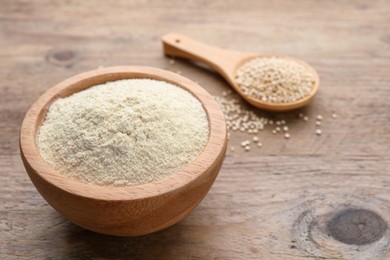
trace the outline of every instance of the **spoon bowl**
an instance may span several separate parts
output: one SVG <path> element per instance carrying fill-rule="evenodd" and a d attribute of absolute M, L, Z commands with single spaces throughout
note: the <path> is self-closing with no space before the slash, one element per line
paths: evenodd
<path fill-rule="evenodd" d="M 311 102 L 318 91 L 320 79 L 316 70 L 306 63 L 304 61 L 287 56 L 281 55 L 248 53 L 228 50 L 208 45 L 177 33 L 171 33 L 163 36 L 162 40 L 164 52 L 167 56 L 183 58 L 200 62 L 206 64 L 212 68 L 225 78 L 225 79 L 243 99 L 252 105 L 259 108 L 270 111 L 287 111 L 299 108 L 304 106 Z M 247 62 L 255 58 L 268 58 L 272 57 L 277 58 L 282 58 L 287 60 L 291 60 L 305 67 L 314 77 L 314 85 L 309 95 L 296 101 L 289 103 L 277 103 L 265 102 L 245 94 L 235 81 L 235 77 L 238 69 Z"/>
<path fill-rule="evenodd" d="M 28 175 L 37 189 L 50 205 L 70 221 L 84 228 L 100 233 L 119 236 L 136 236 L 151 233 L 173 225 L 188 215 L 200 202 L 207 194 L 219 172 L 226 152 L 227 140 L 226 126 L 223 115 L 213 97 L 197 84 L 184 77 L 170 72 L 155 68 L 136 66 L 121 66 L 95 70 L 83 73 L 70 78 L 56 85 L 41 96 L 32 106 L 27 113 L 22 125 L 20 135 L 20 146 L 21 156 Z M 180 87 L 189 92 L 200 101 L 207 115 L 209 123 L 209 139 L 205 147 L 198 157 L 179 171 L 163 179 L 141 185 L 119 187 L 101 186 L 79 182 L 63 175 L 53 169 L 49 165 L 40 155 L 36 142 L 36 136 L 45 117 L 48 108 L 54 100 L 66 97 L 90 87 L 112 81 L 132 78 L 146 78 L 165 81 Z"/>

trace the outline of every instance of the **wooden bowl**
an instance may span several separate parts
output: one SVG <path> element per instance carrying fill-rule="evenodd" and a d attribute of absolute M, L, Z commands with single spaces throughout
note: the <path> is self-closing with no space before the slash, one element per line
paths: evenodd
<path fill-rule="evenodd" d="M 26 170 L 35 186 L 48 203 L 66 218 L 84 228 L 100 233 L 119 236 L 135 236 L 151 233 L 169 227 L 186 217 L 200 202 L 208 192 L 219 172 L 226 152 L 227 142 L 227 132 L 223 114 L 212 96 L 195 83 L 184 77 L 170 72 L 154 68 L 135 66 L 122 66 L 95 70 L 80 74 L 63 81 L 47 91 L 34 103 L 27 113 L 23 122 L 20 135 L 20 144 L 21 156 Z M 192 93 L 202 104 L 208 117 L 210 133 L 208 142 L 203 151 L 195 160 L 187 165 L 184 169 L 161 180 L 137 186 L 119 187 L 101 186 L 79 182 L 64 176 L 52 169 L 40 155 L 36 142 L 36 135 L 50 104 L 58 98 L 66 97 L 74 93 L 105 82 L 129 78 L 147 78 L 165 81 L 176 85 Z"/>

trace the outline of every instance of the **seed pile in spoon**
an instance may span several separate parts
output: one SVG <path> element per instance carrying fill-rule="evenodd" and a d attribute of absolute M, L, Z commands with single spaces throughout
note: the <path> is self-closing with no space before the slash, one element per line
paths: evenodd
<path fill-rule="evenodd" d="M 246 63 L 238 69 L 235 79 L 237 84 L 245 94 L 252 97 L 268 103 L 291 103 L 302 99 L 310 95 L 315 83 L 315 79 L 313 73 L 304 66 L 293 60 L 274 57 L 259 58 L 255 58 Z"/>

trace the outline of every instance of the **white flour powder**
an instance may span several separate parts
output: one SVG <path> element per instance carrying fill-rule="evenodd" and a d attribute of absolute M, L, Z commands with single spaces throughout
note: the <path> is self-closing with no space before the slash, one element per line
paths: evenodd
<path fill-rule="evenodd" d="M 52 167 L 62 174 L 86 183 L 109 186 L 130 186 L 143 184 L 161 179 L 180 170 L 199 155 L 208 141 L 209 131 L 207 116 L 200 102 L 188 92 L 174 85 L 161 81 L 146 79 L 129 79 L 115 81 L 93 87 L 64 98 L 59 99 L 52 103 L 38 134 L 37 142 L 41 155 Z"/>

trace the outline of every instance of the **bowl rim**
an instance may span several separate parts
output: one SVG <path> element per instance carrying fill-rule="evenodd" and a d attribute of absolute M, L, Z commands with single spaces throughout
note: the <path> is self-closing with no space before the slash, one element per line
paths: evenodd
<path fill-rule="evenodd" d="M 223 160 L 226 152 L 227 144 L 227 131 L 224 116 L 217 103 L 210 94 L 196 83 L 183 76 L 161 69 L 143 66 L 117 66 L 91 70 L 71 77 L 55 85 L 38 98 L 28 111 L 23 121 L 20 132 L 20 147 L 21 155 L 25 163 L 32 169 L 27 173 L 37 175 L 50 184 L 64 191 L 80 197 L 107 201 L 128 200 L 138 200 L 163 195 L 185 187 L 197 179 L 211 173 L 216 166 L 219 160 Z M 189 92 L 200 101 L 207 115 L 209 126 L 209 139 L 203 150 L 195 160 L 186 165 L 183 169 L 160 180 L 136 186 L 101 186 L 78 181 L 65 176 L 54 170 L 40 155 L 36 142 L 36 135 L 51 103 L 57 99 L 62 98 L 96 85 L 111 81 L 133 78 L 146 78 L 160 80 L 174 84 Z"/>

